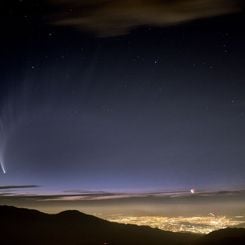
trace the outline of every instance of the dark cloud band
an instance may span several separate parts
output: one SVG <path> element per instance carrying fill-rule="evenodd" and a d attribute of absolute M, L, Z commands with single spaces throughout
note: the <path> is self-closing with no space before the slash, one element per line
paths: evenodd
<path fill-rule="evenodd" d="M 34 185 L 15 185 L 11 186 L 11 185 L 9 186 L 0 186 L 0 190 L 9 190 L 20 189 L 33 188 L 37 188 L 40 186 Z"/>

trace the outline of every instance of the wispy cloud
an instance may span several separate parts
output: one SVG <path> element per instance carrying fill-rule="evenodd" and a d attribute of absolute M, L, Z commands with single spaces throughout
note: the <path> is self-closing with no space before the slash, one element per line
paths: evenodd
<path fill-rule="evenodd" d="M 105 36 L 122 35 L 128 33 L 130 30 L 140 26 L 159 26 L 176 25 L 188 21 L 231 13 L 239 10 L 238 0 L 171 0 L 173 1 L 165 0 L 91 0 L 49 0 L 57 9 L 56 13 L 53 15 L 52 22 L 57 25 L 70 26 L 81 29 L 86 29 L 94 31 L 99 35 Z"/>
<path fill-rule="evenodd" d="M 7 192 L 0 193 L 0 201 L 5 199 L 10 200 L 27 200 L 37 202 L 61 202 L 68 201 L 66 202 L 79 201 L 95 201 L 127 199 L 141 200 L 142 199 L 157 199 L 161 200 L 186 199 L 186 200 L 196 198 L 194 199 L 207 198 L 221 198 L 235 196 L 245 196 L 245 190 L 218 191 L 211 192 L 207 191 L 196 192 L 195 194 L 186 191 L 166 192 L 158 192 L 136 193 L 126 193 L 115 192 L 113 193 L 101 191 L 65 191 L 62 193 L 45 194 L 27 193 L 19 191 L 14 191 L 15 188 L 5 188 L 7 189 L 14 189 Z M 32 188 L 38 186 L 22 186 L 22 188 Z M 17 188 L 21 188 L 19 185 Z"/>

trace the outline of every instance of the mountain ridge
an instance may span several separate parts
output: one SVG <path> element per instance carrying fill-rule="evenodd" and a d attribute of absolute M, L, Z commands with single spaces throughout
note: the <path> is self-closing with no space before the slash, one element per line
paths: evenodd
<path fill-rule="evenodd" d="M 48 214 L 32 209 L 18 208 L 10 206 L 0 206 L 0 228 L 3 235 L 1 240 L 3 245 L 34 245 L 83 245 L 111 244 L 146 245 L 156 245 L 161 244 L 176 245 L 223 244 L 245 244 L 245 229 L 240 228 L 234 229 L 227 229 L 214 232 L 207 235 L 200 235 L 188 233 L 177 233 L 155 229 L 146 226 L 128 225 L 110 222 L 75 210 L 64 211 L 57 214 Z"/>

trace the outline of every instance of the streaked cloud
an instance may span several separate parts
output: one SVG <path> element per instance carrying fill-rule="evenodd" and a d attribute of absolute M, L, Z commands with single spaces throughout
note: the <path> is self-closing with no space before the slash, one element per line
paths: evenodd
<path fill-rule="evenodd" d="M 37 202 L 53 202 L 76 201 L 97 201 L 121 199 L 128 200 L 139 200 L 146 199 L 150 200 L 152 199 L 165 200 L 169 201 L 170 200 L 176 199 L 178 200 L 183 199 L 187 200 L 196 199 L 196 200 L 206 198 L 221 198 L 235 196 L 233 197 L 240 196 L 245 197 L 245 190 L 219 191 L 210 192 L 206 191 L 196 192 L 194 195 L 187 191 L 165 192 L 134 193 L 118 193 L 99 191 L 65 191 L 60 193 L 44 194 L 39 194 L 34 191 L 26 193 L 26 192 L 16 189 L 27 188 L 34 188 L 39 187 L 34 185 L 32 186 L 17 186 L 17 188 L 9 188 L 12 186 L 7 186 L 6 189 L 13 189 L 6 192 L 0 192 L 0 200 L 27 200 Z M 5 190 L 2 186 L 0 190 Z M 15 185 L 11 187 L 16 187 Z"/>
<path fill-rule="evenodd" d="M 163 26 L 174 25 L 189 21 L 232 13 L 239 10 L 238 0 L 230 1 L 232 0 L 171 0 L 173 1 L 165 0 L 91 0 L 49 0 L 51 4 L 53 4 L 57 11 L 53 14 L 52 23 L 61 26 L 69 26 L 84 30 L 90 30 L 101 36 L 111 36 L 127 34 L 131 30 L 141 26 Z"/>

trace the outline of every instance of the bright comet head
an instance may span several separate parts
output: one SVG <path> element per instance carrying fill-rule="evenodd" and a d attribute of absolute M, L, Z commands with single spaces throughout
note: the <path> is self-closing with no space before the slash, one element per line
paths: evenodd
<path fill-rule="evenodd" d="M 0 162 L 1 168 L 3 172 L 3 174 L 6 174 L 6 170 L 2 162 Z"/>

